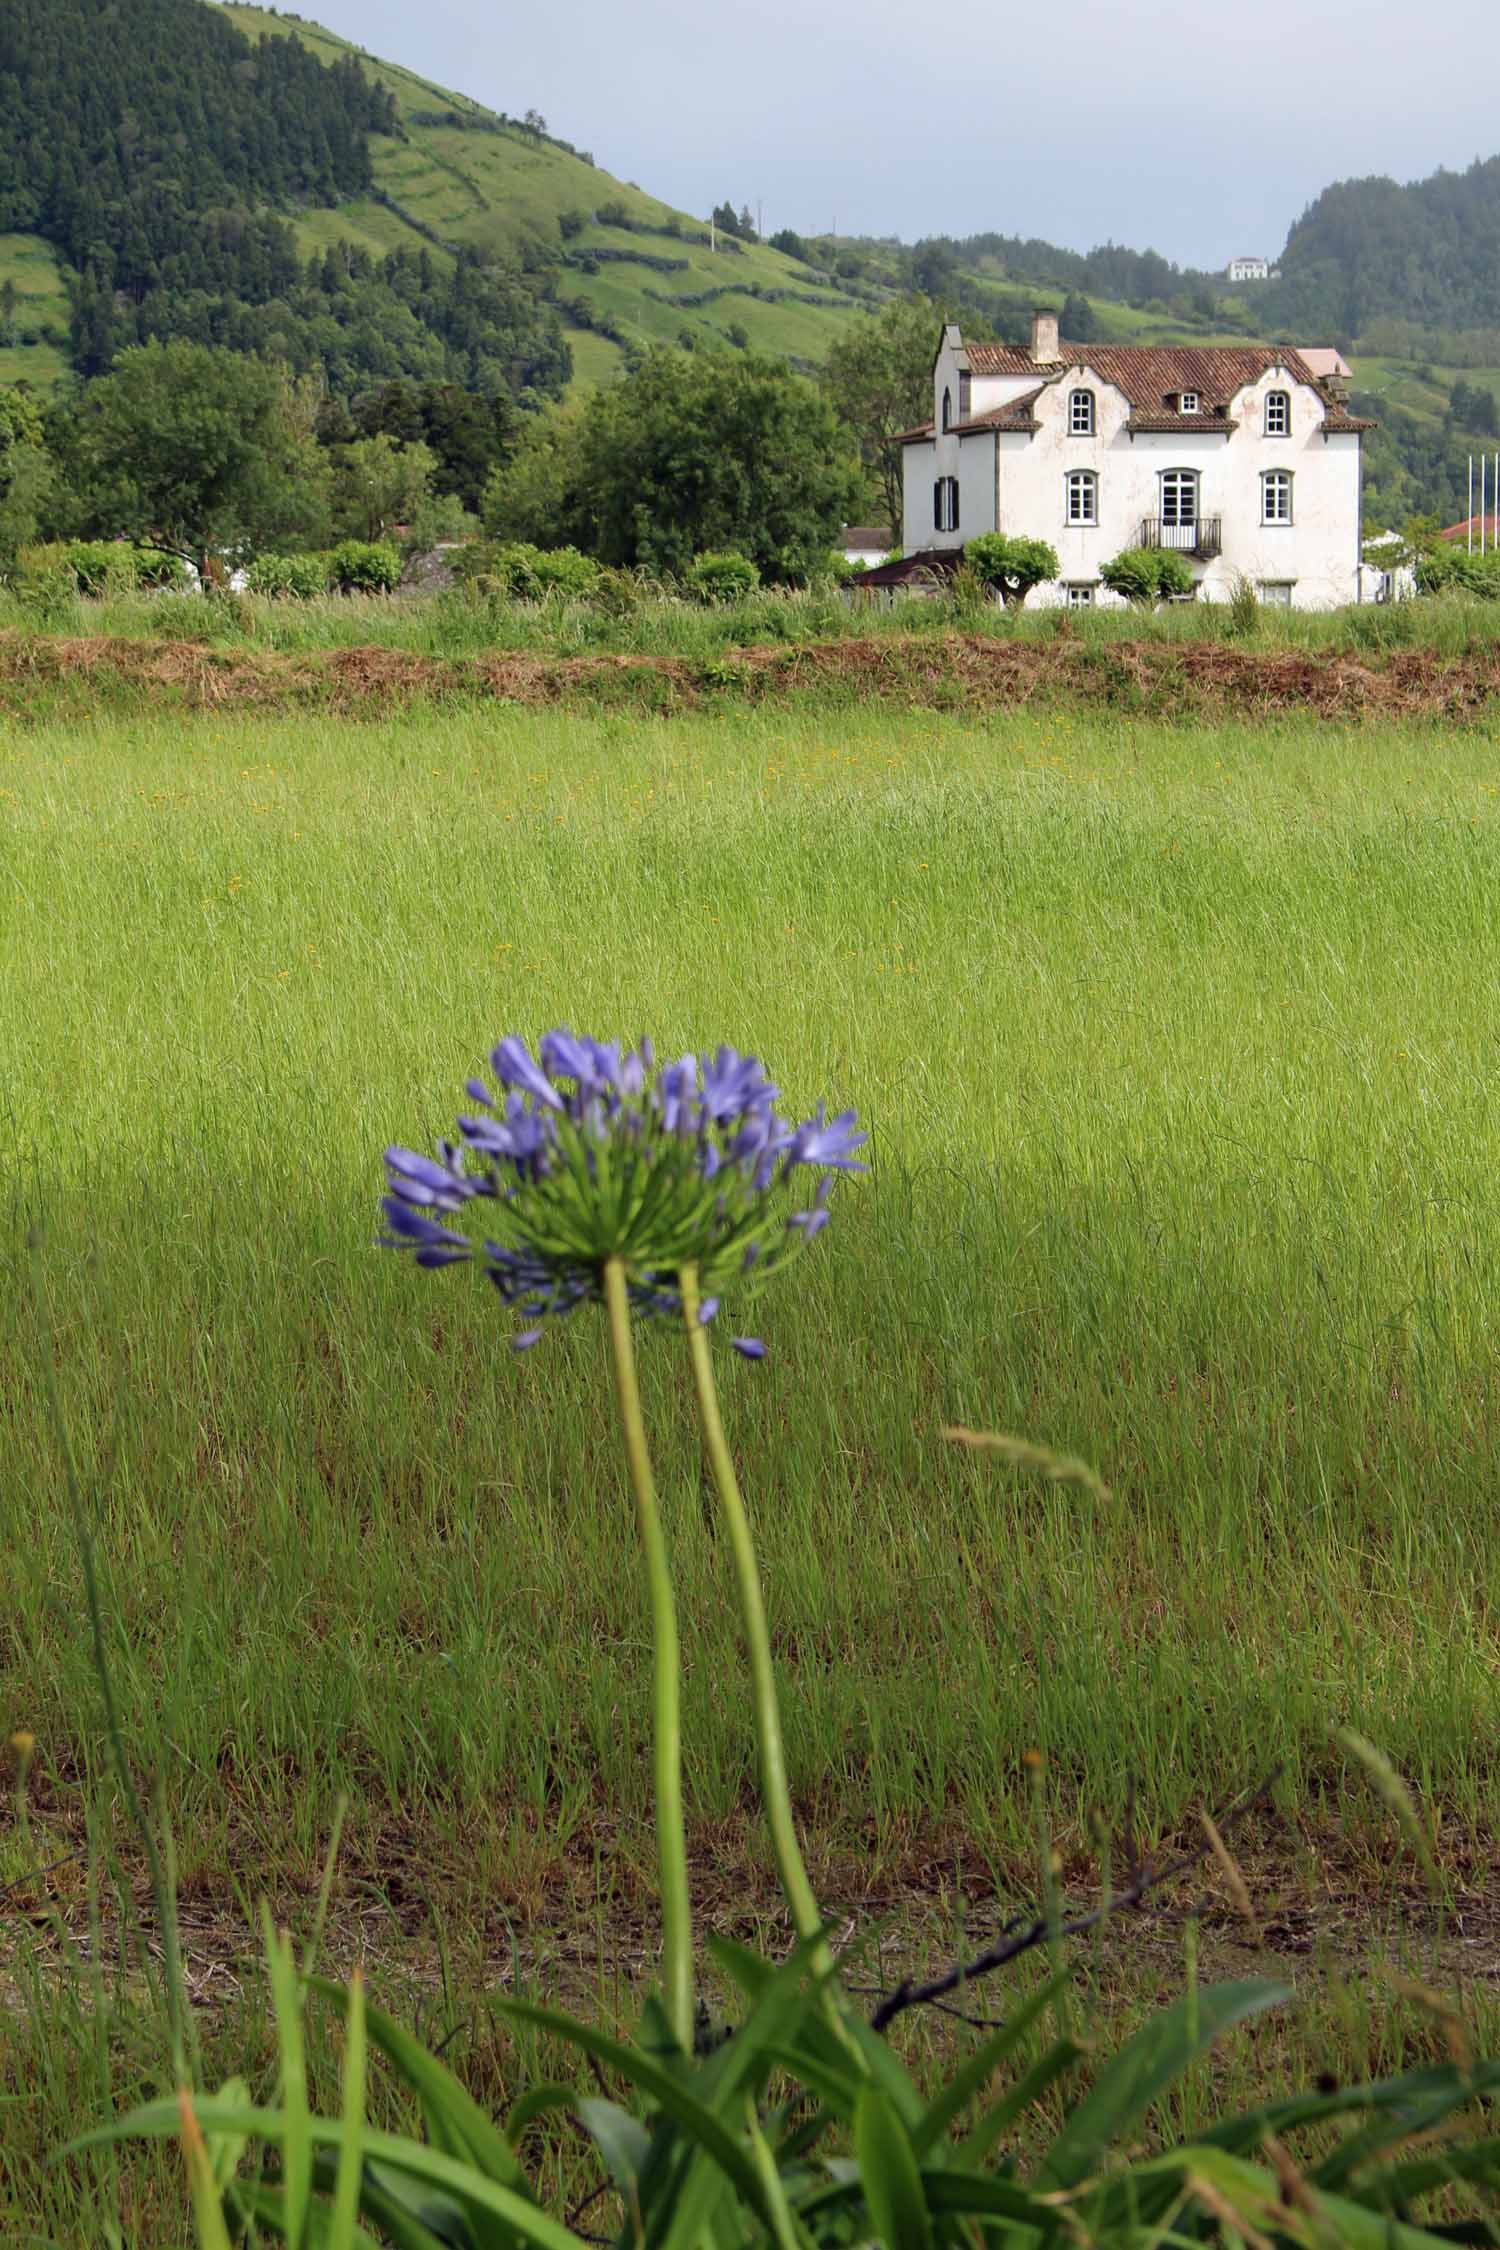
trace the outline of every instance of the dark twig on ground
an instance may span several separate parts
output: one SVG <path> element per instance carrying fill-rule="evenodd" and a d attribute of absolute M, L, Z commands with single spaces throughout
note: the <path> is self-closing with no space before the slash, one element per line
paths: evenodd
<path fill-rule="evenodd" d="M 871 2027 L 878 2032 L 910 2007 L 935 2004 L 1040 1945 L 1084 1934 L 1125 1909 L 1137 1906 L 1154 1890 L 1203 1861 L 1213 1849 L 1208 1837 L 1157 1868 L 1148 1861 L 1136 1864 L 1132 1790 L 1124 1846 L 1128 1881 L 1094 1909 L 1061 1922 L 1041 1914 L 1018 1928 L 1013 1921 L 992 1945 L 965 1963 L 955 1965 L 922 1984 L 907 1978 L 880 1998 L 871 2015 Z M 1269 1796 L 1282 1769 L 1278 1768 L 1215 1815 L 1213 1825 L 1220 1835 Z"/>

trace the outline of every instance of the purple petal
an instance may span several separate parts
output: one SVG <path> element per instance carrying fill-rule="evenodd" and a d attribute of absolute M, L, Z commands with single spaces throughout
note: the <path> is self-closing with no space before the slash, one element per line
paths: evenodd
<path fill-rule="evenodd" d="M 465 1089 L 471 1098 L 487 1108 L 493 1108 L 493 1096 L 482 1080 L 471 1076 L 465 1082 Z"/>
<path fill-rule="evenodd" d="M 861 1171 L 867 1167 L 855 1159 L 851 1153 L 869 1139 L 868 1133 L 855 1129 L 856 1113 L 848 1108 L 832 1120 L 825 1120 L 825 1105 L 820 1101 L 815 1116 L 799 1126 L 791 1142 L 788 1164 L 809 1163 L 837 1169 Z"/>
<path fill-rule="evenodd" d="M 382 1200 L 382 1208 L 397 1241 L 419 1246 L 419 1262 L 451 1262 L 472 1256 L 472 1246 L 467 1237 L 441 1226 L 423 1216 L 396 1196 L 388 1196 Z"/>
<path fill-rule="evenodd" d="M 554 1110 L 563 1110 L 563 1102 L 521 1039 L 513 1035 L 506 1035 L 493 1050 L 491 1060 L 497 1076 L 503 1085 L 522 1087 L 537 1101 Z"/>
<path fill-rule="evenodd" d="M 706 1326 L 711 1322 L 719 1308 L 720 1300 L 717 1296 L 710 1296 L 703 1299 L 700 1304 L 698 1317 L 700 1325 Z"/>
<path fill-rule="evenodd" d="M 754 1337 L 737 1337 L 731 1337 L 731 1343 L 736 1352 L 747 1359 L 758 1360 L 766 1356 L 767 1347 L 761 1339 Z"/>
<path fill-rule="evenodd" d="M 534 1327 L 515 1334 L 510 1340 L 512 1349 L 518 1352 L 529 1348 L 541 1339 L 544 1332 L 541 1327 Z"/>

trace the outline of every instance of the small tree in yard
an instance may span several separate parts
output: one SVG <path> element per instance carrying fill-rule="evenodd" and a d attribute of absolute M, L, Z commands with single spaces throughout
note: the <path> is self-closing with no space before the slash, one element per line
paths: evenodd
<path fill-rule="evenodd" d="M 326 464 L 314 430 L 317 399 L 282 367 L 242 353 L 179 339 L 129 347 L 118 354 L 109 373 L 89 383 L 61 429 L 64 466 L 81 505 L 84 530 L 97 537 L 125 537 L 202 563 L 216 551 L 317 543 L 327 524 Z"/>
<path fill-rule="evenodd" d="M 1055 579 L 1060 569 L 1057 553 L 1050 544 L 1039 539 L 983 532 L 966 543 L 964 560 L 1008 607 L 1022 605 L 1033 586 Z"/>
<path fill-rule="evenodd" d="M 1191 567 L 1182 555 L 1170 549 L 1134 547 L 1123 551 L 1100 569 L 1101 583 L 1130 603 L 1143 606 L 1175 596 L 1191 595 L 1195 587 Z"/>

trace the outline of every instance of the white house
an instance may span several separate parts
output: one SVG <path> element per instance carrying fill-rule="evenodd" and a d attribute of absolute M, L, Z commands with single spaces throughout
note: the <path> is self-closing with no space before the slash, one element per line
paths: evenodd
<path fill-rule="evenodd" d="M 1342 378 L 1319 375 L 1288 346 L 1142 347 L 1067 344 L 1059 339 L 1056 313 L 1037 312 L 1029 345 L 965 344 L 956 324 L 944 328 L 933 369 L 934 418 L 904 435 L 903 553 L 917 566 L 924 556 L 950 565 L 970 537 L 989 530 L 1044 539 L 1058 551 L 1059 580 L 1033 591 L 1034 604 L 1110 602 L 1099 567 L 1124 549 L 1142 545 L 1174 548 L 1186 556 L 1204 598 L 1224 598 L 1243 577 L 1270 603 L 1325 609 L 1361 598 L 1361 436 L 1372 424 L 1350 414 Z"/>
<path fill-rule="evenodd" d="M 1256 256 L 1243 256 L 1230 259 L 1226 271 L 1229 282 L 1263 281 L 1269 278 L 1271 269 L 1267 258 Z"/>

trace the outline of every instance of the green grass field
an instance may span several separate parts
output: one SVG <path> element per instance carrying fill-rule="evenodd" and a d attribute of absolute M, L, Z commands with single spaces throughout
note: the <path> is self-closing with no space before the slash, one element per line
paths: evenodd
<path fill-rule="evenodd" d="M 1482 1855 L 1496 1828 L 1496 1099 L 1500 749 L 1494 728 L 1177 727 L 1016 712 L 990 723 L 870 710 L 654 721 L 490 709 L 372 722 L 217 717 L 13 723 L 0 740 L 0 1043 L 7 1060 L 0 1390 L 0 1718 L 39 1739 L 29 1837 L 0 1805 L 0 1890 L 95 1819 L 133 1864 L 107 1782 L 75 1535 L 48 1415 L 27 1233 L 40 1229 L 62 1412 L 96 1520 L 126 1740 L 169 1811 L 215 2064 L 267 2063 L 265 2012 L 240 1970 L 245 1912 L 265 1888 L 302 1924 L 342 1793 L 350 1799 L 333 1944 L 401 1987 L 419 1933 L 441 1932 L 410 2005 L 457 2023 L 519 1928 L 544 1984 L 601 1974 L 607 2013 L 649 1957 L 645 1606 L 597 1326 L 578 1325 L 518 1359 L 472 1274 L 423 1275 L 373 1245 L 382 1144 L 439 1135 L 493 1038 L 554 1023 L 758 1048 L 797 1103 L 852 1100 L 873 1130 L 873 1165 L 786 1291 L 756 1309 L 771 1357 L 725 1367 L 726 1412 L 765 1558 L 795 1793 L 824 1895 L 843 1901 L 1026 1880 L 1036 1841 L 1020 1760 L 1040 1745 L 1070 1881 L 1086 1874 L 1090 1814 L 1118 1820 L 1131 1776 L 1151 1836 L 1282 1761 L 1275 1816 L 1241 1845 L 1274 1882 L 1400 1908 L 1384 1816 L 1330 1740 L 1341 1723 L 1381 1741 L 1418 1789 L 1450 1865 Z M 644 1386 L 683 1603 L 694 1862 L 722 1916 L 765 1894 L 727 1568 L 702 1490 L 671 1337 L 644 1335 Z M 102 2039 L 118 2094 L 161 2070 L 151 2014 L 39 1999 L 52 1972 L 0 1931 L 0 1979 L 32 2009 L 0 2020 L 0 2214 L 45 2240 L 72 2241 L 46 2151 L 107 2104 Z M 1424 2036 L 1335 1976 L 1298 2021 L 1295 2068 L 1415 2051 Z M 1110 1498 L 1023 1478 L 943 1444 L 952 1421 L 1019 1432 L 1095 1463 Z M 170 2165 L 126 2168 L 132 2243 L 181 2241 Z M 455 2052 L 482 2090 L 516 2067 L 471 2025 Z M 1130 2008 L 1179 1972 L 1156 1951 L 1121 1975 Z M 87 1923 L 78 1871 L 54 1879 L 65 1921 Z M 1284 2044 L 1235 2069 L 1293 2069 Z"/>
<path fill-rule="evenodd" d="M 1020 1846 L 1008 1775 L 1030 1742 L 1047 1749 L 1073 1831 L 1134 1775 L 1160 1824 L 1269 1759 L 1287 1759 L 1286 1805 L 1335 1785 L 1328 1724 L 1359 1722 L 1475 1833 L 1492 1821 L 1495 1162 L 1496 756 L 1490 735 L 1134 732 L 1071 721 L 743 718 L 665 726 L 492 714 L 357 728 L 202 722 L 12 733 L 4 757 L 11 1324 L 2 1339 L 8 1545 L 30 1561 L 0 1595 L 5 1706 L 70 1768 L 90 1738 L 89 1664 L 20 1251 L 25 1227 L 44 1224 L 68 1418 L 86 1461 L 119 1442 L 105 1519 L 139 1746 L 171 1708 L 185 1854 L 210 1863 L 235 1819 L 291 1864 L 317 1851 L 337 1791 L 435 1838 L 546 1817 L 558 1847 L 609 1804 L 638 1820 L 642 1616 L 601 1384 L 600 1338 L 586 1327 L 515 1363 L 480 1287 L 419 1277 L 370 1247 L 381 1144 L 440 1132 L 464 1077 L 500 1030 L 558 1021 L 757 1047 L 801 1102 L 825 1091 L 869 1117 L 877 1159 L 794 1292 L 766 1310 L 774 1360 L 731 1376 L 731 1417 L 758 1504 L 787 1671 L 794 1778 L 814 1824 L 839 1839 L 955 1820 L 985 1853 Z M 646 1358 L 693 1633 L 694 1803 L 708 1825 L 732 1815 L 748 1773 L 740 1714 L 715 1693 L 733 1638 L 662 1350 Z M 1106 1506 L 955 1460 L 935 1434 L 950 1419 L 1016 1430 L 1094 1460 L 1115 1491 Z"/>

